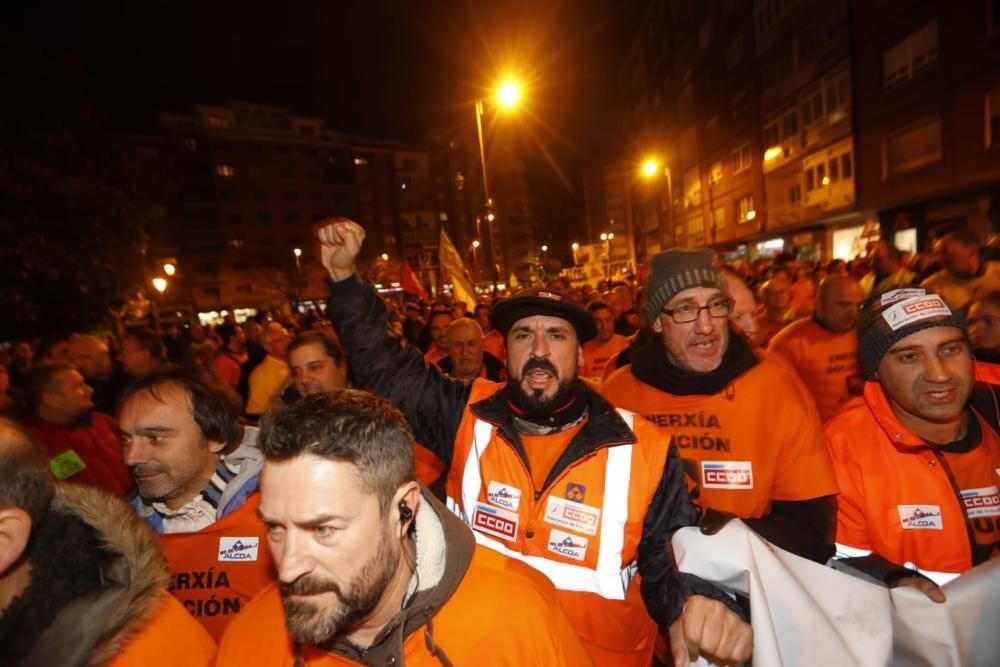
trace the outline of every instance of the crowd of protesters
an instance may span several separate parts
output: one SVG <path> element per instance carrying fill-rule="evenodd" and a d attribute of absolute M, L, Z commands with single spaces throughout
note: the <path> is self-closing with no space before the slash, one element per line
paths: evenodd
<path fill-rule="evenodd" d="M 772 544 L 820 564 L 836 558 L 890 586 L 915 586 L 936 602 L 945 599 L 940 585 L 1000 552 L 1000 414 L 994 388 L 1000 381 L 1000 268 L 992 248 L 962 229 L 935 238 L 931 252 L 910 255 L 879 239 L 852 261 L 802 262 L 791 254 L 730 262 L 705 248 L 662 252 L 635 278 L 574 286 L 565 277 L 526 292 L 484 295 L 474 304 L 451 299 L 383 298 L 354 272 L 365 231 L 340 219 L 319 231 L 333 296 L 325 309 L 302 314 L 265 312 L 243 322 L 169 324 L 161 334 L 146 328 L 40 335 L 0 348 L 0 546 L 0 631 L 1 664 L 320 664 L 332 654 L 344 664 L 471 664 L 490 635 L 503 634 L 509 664 L 681 664 L 689 654 L 744 661 L 752 643 L 745 612 L 716 586 L 678 571 L 667 543 L 675 529 L 698 524 L 709 534 L 735 516 Z M 81 623 L 86 628 L 75 643 L 55 638 Z"/>

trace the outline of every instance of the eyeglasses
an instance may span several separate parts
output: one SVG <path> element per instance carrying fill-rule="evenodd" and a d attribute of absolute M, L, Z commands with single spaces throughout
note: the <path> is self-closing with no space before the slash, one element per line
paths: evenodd
<path fill-rule="evenodd" d="M 711 302 L 705 306 L 683 305 L 673 309 L 664 308 L 661 312 L 670 316 L 674 322 L 680 324 L 693 322 L 699 318 L 703 310 L 707 310 L 712 318 L 723 318 L 728 317 L 732 310 L 733 304 L 733 300 L 729 299 L 722 299 Z"/>

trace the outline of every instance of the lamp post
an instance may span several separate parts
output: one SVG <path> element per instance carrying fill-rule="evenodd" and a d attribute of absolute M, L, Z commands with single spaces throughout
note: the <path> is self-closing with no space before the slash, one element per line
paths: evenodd
<path fill-rule="evenodd" d="M 672 184 L 672 176 L 670 168 L 665 165 L 661 165 L 658 159 L 654 158 L 648 158 L 641 164 L 641 174 L 648 180 L 655 179 L 661 172 L 666 178 L 668 202 L 668 226 L 673 234 L 674 216 Z M 674 241 L 676 245 L 676 239 Z"/>
<path fill-rule="evenodd" d="M 489 191 L 487 167 L 483 132 L 484 100 L 481 98 L 476 100 L 475 107 L 478 141 L 482 174 L 483 190 L 487 221 L 491 223 L 496 219 L 492 210 L 493 202 Z M 514 107 L 520 98 L 520 87 L 512 81 L 506 81 L 497 89 L 496 98 L 499 105 L 506 108 Z M 494 250 L 494 239 L 492 225 L 488 225 L 488 233 L 487 253 L 493 285 L 495 292 L 498 279 L 498 274 Z"/>
<path fill-rule="evenodd" d="M 478 261 L 478 249 L 480 246 L 480 242 L 478 239 L 474 239 L 471 244 L 472 249 L 474 258 L 474 263 L 475 273 L 478 279 L 479 272 Z"/>

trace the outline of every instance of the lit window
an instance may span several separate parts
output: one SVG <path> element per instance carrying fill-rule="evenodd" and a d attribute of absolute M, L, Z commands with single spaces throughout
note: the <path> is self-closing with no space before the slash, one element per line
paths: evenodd
<path fill-rule="evenodd" d="M 735 204 L 736 212 L 736 216 L 738 223 L 744 223 L 754 218 L 753 211 L 754 211 L 752 195 L 747 195 L 737 199 Z"/>
<path fill-rule="evenodd" d="M 359 157 L 355 157 L 357 158 L 354 158 L 354 164 L 357 166 L 363 166 L 368 164 L 368 163 L 367 159 Z"/>
<path fill-rule="evenodd" d="M 235 172 L 234 169 L 231 165 L 221 164 L 217 164 L 216 169 L 217 175 L 224 177 L 233 177 Z"/>
<path fill-rule="evenodd" d="M 746 143 L 732 151 L 732 171 L 734 174 L 739 173 L 749 168 L 751 164 L 751 153 L 750 144 Z"/>
<path fill-rule="evenodd" d="M 888 87 L 911 80 L 924 69 L 935 63 L 938 57 L 938 25 L 936 20 L 928 23 L 883 53 L 883 87 Z"/>

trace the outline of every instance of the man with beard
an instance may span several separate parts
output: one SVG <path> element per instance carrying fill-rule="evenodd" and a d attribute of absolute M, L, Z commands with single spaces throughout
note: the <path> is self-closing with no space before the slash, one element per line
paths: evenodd
<path fill-rule="evenodd" d="M 326 221 L 319 229 L 323 262 L 333 279 L 328 312 L 339 333 L 358 383 L 387 397 L 406 414 L 418 438 L 449 467 L 446 484 L 447 506 L 473 528 L 477 543 L 536 568 L 554 582 L 563 608 L 595 664 L 647 665 L 651 662 L 657 627 L 670 628 L 675 664 L 687 664 L 688 656 L 705 655 L 722 661 L 747 659 L 753 636 L 729 598 L 713 585 L 678 571 L 667 543 L 675 529 L 696 523 L 698 517 L 684 489 L 682 466 L 675 451 L 649 424 L 617 411 L 578 379 L 583 345 L 596 331 L 590 314 L 550 290 L 529 290 L 496 305 L 489 315 L 493 325 L 506 336 L 508 382 L 504 385 L 478 379 L 468 384 L 447 377 L 388 332 L 388 310 L 376 291 L 357 277 L 354 264 L 365 234 L 358 224 L 342 218 Z"/>
<path fill-rule="evenodd" d="M 278 581 L 264 590 L 231 626 L 222 643 L 219 666 L 312 664 L 444 665 L 455 664 L 587 665 L 588 656 L 559 607 L 551 583 L 530 568 L 477 545 L 471 531 L 414 480 L 413 436 L 401 413 L 385 400 L 363 391 L 348 390 L 310 395 L 280 411 L 264 428 L 261 445 L 267 460 L 261 478 L 260 516 L 268 527 L 268 540 L 277 568 Z"/>
<path fill-rule="evenodd" d="M 660 427 L 664 435 L 681 448 L 697 505 L 736 516 L 774 544 L 823 564 L 833 553 L 836 482 L 820 428 L 816 407 L 809 393 L 787 364 L 754 351 L 728 320 L 733 304 L 720 274 L 713 266 L 713 253 L 707 249 L 673 249 L 655 256 L 650 269 L 646 313 L 656 335 L 632 352 L 632 364 L 618 370 L 604 383 L 604 395 L 616 405 L 634 411 Z"/>
<path fill-rule="evenodd" d="M 52 474 L 56 479 L 101 487 L 117 496 L 124 496 L 132 490 L 132 480 L 121 460 L 114 420 L 108 415 L 93 411 L 92 391 L 79 371 L 72 364 L 56 362 L 43 362 L 33 367 L 28 375 L 25 395 L 30 415 L 25 424 L 44 445 Z"/>
<path fill-rule="evenodd" d="M 271 580 L 273 568 L 269 553 L 262 546 L 265 530 L 255 514 L 259 498 L 255 488 L 264 459 L 256 445 L 257 428 L 240 426 L 237 397 L 206 371 L 167 366 L 136 381 L 124 392 L 119 409 L 119 429 L 124 459 L 136 481 L 140 493 L 132 502 L 139 515 L 160 535 L 173 580 L 171 591 L 217 640 L 243 605 Z"/>
<path fill-rule="evenodd" d="M 963 316 L 946 305 L 942 297 L 909 287 L 871 295 L 866 301 L 857 326 L 859 364 L 867 380 L 863 396 L 853 400 L 824 427 L 840 487 L 837 532 L 837 553 L 854 565 L 890 585 L 910 584 L 923 590 L 931 600 L 942 602 L 945 597 L 937 586 L 1000 553 L 1000 440 L 995 386 L 974 383 L 972 357 Z"/>

